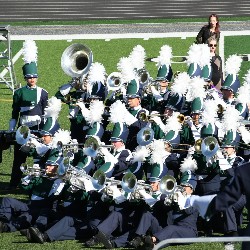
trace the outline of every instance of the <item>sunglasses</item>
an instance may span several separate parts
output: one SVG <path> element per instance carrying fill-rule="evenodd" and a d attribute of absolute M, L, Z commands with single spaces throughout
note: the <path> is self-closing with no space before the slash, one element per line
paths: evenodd
<path fill-rule="evenodd" d="M 217 44 L 209 44 L 209 47 L 217 47 Z"/>

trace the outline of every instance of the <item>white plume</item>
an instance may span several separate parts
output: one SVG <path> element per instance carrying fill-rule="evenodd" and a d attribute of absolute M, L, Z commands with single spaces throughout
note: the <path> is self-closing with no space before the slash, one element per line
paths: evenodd
<path fill-rule="evenodd" d="M 167 120 L 167 122 L 165 126 L 165 130 L 164 133 L 167 133 L 172 130 L 175 131 L 180 131 L 182 127 L 182 125 L 178 120 L 178 115 L 180 115 L 180 113 L 178 112 L 173 112 L 172 116 L 170 116 Z"/>
<path fill-rule="evenodd" d="M 170 89 L 171 89 L 171 92 L 176 93 L 180 95 L 184 95 L 186 93 L 190 80 L 190 76 L 185 72 L 183 72 L 179 74 L 178 75 L 175 79 Z"/>
<path fill-rule="evenodd" d="M 198 63 L 199 65 L 200 57 L 200 48 L 198 44 L 192 44 L 189 48 L 188 52 L 187 61 L 186 61 L 188 66 L 193 63 Z"/>
<path fill-rule="evenodd" d="M 57 119 L 61 110 L 61 100 L 56 98 L 54 95 L 53 97 L 49 98 L 48 101 L 48 105 L 45 109 L 44 111 L 44 115 L 46 118 L 51 117 L 53 117 Z"/>
<path fill-rule="evenodd" d="M 96 122 L 101 122 L 103 117 L 102 116 L 104 112 L 104 105 L 103 101 L 97 100 L 93 102 L 91 102 L 89 110 L 91 110 L 85 118 L 87 122 L 91 125 L 92 125 Z"/>
<path fill-rule="evenodd" d="M 130 58 L 133 65 L 133 68 L 138 70 L 144 68 L 145 66 L 146 53 L 144 48 L 140 45 L 138 45 L 134 47 L 129 56 L 129 58 Z"/>
<path fill-rule="evenodd" d="M 165 142 L 162 140 L 154 140 L 151 144 L 151 149 L 152 149 L 151 153 L 150 164 L 158 163 L 159 164 L 163 163 L 166 157 L 170 155 L 170 152 L 167 152 L 165 149 Z"/>
<path fill-rule="evenodd" d="M 226 108 L 223 113 L 222 125 L 222 129 L 223 129 L 225 133 L 229 130 L 236 131 L 239 126 L 240 123 L 239 123 L 242 118 L 240 115 L 240 113 L 235 107 L 231 105 L 227 105 Z"/>
<path fill-rule="evenodd" d="M 193 172 L 198 169 L 197 163 L 195 159 L 193 159 L 192 155 L 187 155 L 187 156 L 182 162 L 180 165 L 180 171 L 183 173 L 189 170 L 193 171 Z"/>
<path fill-rule="evenodd" d="M 129 82 L 134 79 L 136 79 L 136 74 L 135 74 L 133 62 L 132 62 L 130 57 L 121 57 L 117 65 L 118 70 L 121 72 L 122 76 L 122 82 Z"/>
<path fill-rule="evenodd" d="M 61 129 L 60 129 L 54 134 L 53 141 L 53 148 L 56 148 L 57 147 L 57 143 L 60 142 L 63 144 L 69 144 L 71 141 L 70 131 Z"/>
<path fill-rule="evenodd" d="M 190 79 L 186 96 L 186 101 L 190 102 L 194 100 L 195 98 L 200 97 L 202 101 L 206 96 L 206 92 L 204 86 L 206 85 L 206 81 L 205 83 L 204 78 L 198 77 L 192 77 L 194 78 Z"/>
<path fill-rule="evenodd" d="M 111 105 L 109 110 L 110 112 L 110 116 L 109 118 L 110 122 L 114 123 L 114 124 L 118 122 L 120 122 L 124 123 L 125 121 L 125 112 L 127 112 L 127 110 L 125 104 L 123 103 L 119 100 L 116 101 L 116 102 Z"/>
<path fill-rule="evenodd" d="M 242 58 L 241 57 L 236 55 L 235 53 L 234 55 L 230 55 L 226 61 L 225 64 L 225 71 L 226 75 L 230 74 L 237 75 L 240 70 L 241 65 L 242 61 Z"/>
<path fill-rule="evenodd" d="M 172 47 L 171 47 L 168 45 L 163 45 L 160 50 L 159 54 L 161 54 L 157 57 L 156 62 L 157 60 L 157 66 L 158 68 L 162 66 L 163 65 L 171 65 L 171 60 L 173 56 L 172 53 Z"/>
<path fill-rule="evenodd" d="M 88 73 L 88 81 L 90 84 L 98 82 L 100 82 L 104 83 L 106 79 L 107 76 L 106 71 L 104 65 L 98 62 L 93 62 L 95 63 L 92 63 Z"/>
<path fill-rule="evenodd" d="M 204 101 L 203 109 L 204 109 L 202 113 L 202 123 L 207 126 L 209 123 L 214 124 L 216 120 L 218 107 L 216 102 L 213 101 L 215 100 L 209 99 Z"/>
<path fill-rule="evenodd" d="M 198 64 L 199 64 L 202 69 L 205 65 L 210 65 L 210 49 L 207 44 L 199 44 L 200 50 L 200 59 Z"/>
<path fill-rule="evenodd" d="M 36 62 L 37 64 L 37 59 L 38 49 L 36 44 L 35 41 L 31 40 L 27 40 L 23 42 L 23 46 L 22 50 L 23 58 L 25 64 L 27 63 Z"/>
<path fill-rule="evenodd" d="M 144 162 L 146 159 L 150 154 L 150 153 L 147 147 L 145 146 L 137 146 L 134 152 L 132 152 L 133 158 L 132 156 L 133 161 L 132 159 L 133 164 L 135 162 Z"/>
<path fill-rule="evenodd" d="M 248 103 L 250 100 L 250 83 L 246 82 L 244 82 L 244 84 L 238 89 L 237 94 L 236 102 L 246 104 L 244 103 Z"/>

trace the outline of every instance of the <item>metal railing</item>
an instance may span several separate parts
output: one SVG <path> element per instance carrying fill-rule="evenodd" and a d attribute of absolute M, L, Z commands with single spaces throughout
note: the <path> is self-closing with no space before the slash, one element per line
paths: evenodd
<path fill-rule="evenodd" d="M 160 242 L 156 245 L 154 246 L 153 250 L 156 250 L 169 246 L 169 244 L 180 244 L 199 243 L 207 243 L 226 242 L 250 242 L 250 237 L 199 237 L 195 238 L 177 238 L 167 239 Z"/>

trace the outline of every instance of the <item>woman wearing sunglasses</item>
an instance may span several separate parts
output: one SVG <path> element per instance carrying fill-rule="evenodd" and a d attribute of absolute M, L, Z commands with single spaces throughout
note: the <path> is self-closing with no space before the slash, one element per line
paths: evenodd
<path fill-rule="evenodd" d="M 220 28 L 218 16 L 215 14 L 211 14 L 209 17 L 208 24 L 202 27 L 198 34 L 196 38 L 196 42 L 197 44 L 208 43 L 208 39 L 213 37 L 214 38 L 217 40 L 218 43 L 220 36 Z"/>
<path fill-rule="evenodd" d="M 222 61 L 221 57 L 216 53 L 217 45 L 217 40 L 214 38 L 210 38 L 208 41 L 208 45 L 210 48 L 210 53 L 212 72 L 211 82 L 210 84 L 214 86 L 219 92 L 223 81 Z"/>

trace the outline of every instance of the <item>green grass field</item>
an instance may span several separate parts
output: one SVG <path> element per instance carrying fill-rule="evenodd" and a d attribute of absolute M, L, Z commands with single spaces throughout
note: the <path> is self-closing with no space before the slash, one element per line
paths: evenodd
<path fill-rule="evenodd" d="M 53 96 L 61 85 L 68 82 L 71 79 L 63 71 L 61 67 L 61 56 L 66 47 L 73 43 L 82 43 L 86 45 L 92 50 L 94 57 L 94 61 L 102 63 L 105 67 L 108 74 L 117 70 L 117 64 L 120 58 L 124 56 L 128 56 L 134 46 L 141 44 L 145 49 L 148 57 L 154 57 L 158 56 L 161 46 L 165 44 L 172 46 L 174 56 L 182 55 L 186 55 L 188 49 L 195 39 L 193 38 L 182 39 L 178 38 L 163 38 L 161 39 L 151 39 L 147 40 L 139 39 L 119 39 L 107 41 L 101 40 L 75 40 L 71 42 L 63 41 L 37 41 L 38 51 L 38 70 L 39 74 L 38 85 L 44 88 L 49 92 L 49 97 Z M 75 241 L 69 241 L 52 243 L 48 243 L 41 245 L 27 242 L 25 237 L 19 235 L 19 233 L 4 234 L 0 234 L 1 244 L 0 249 L 68 249 L 83 249 L 83 245 Z M 9 182 L 13 156 L 13 152 L 8 149 L 3 152 L 3 161 L 0 165 L 0 197 L 10 196 L 21 199 L 28 198 L 20 192 L 9 193 L 1 189 Z M 2 84 L 0 86 L 0 118 L 1 116 L 0 130 L 7 130 L 9 120 L 11 116 L 12 92 Z M 225 37 L 225 58 L 232 54 L 249 53 L 250 41 L 249 36 L 241 36 L 237 37 Z M 210 244 L 196 244 L 181 246 L 170 247 L 166 249 L 189 250 L 187 249 L 198 250 L 208 250 L 212 249 L 216 250 L 225 249 L 222 243 L 212 243 Z M 62 104 L 62 110 L 59 119 L 62 128 L 69 129 L 69 122 L 67 117 L 67 106 Z M 22 57 L 15 64 L 15 70 L 18 83 L 25 84 L 22 74 L 21 68 L 23 64 Z M 146 62 L 146 67 L 152 77 L 156 77 L 157 69 L 155 63 L 150 62 Z M 21 49 L 23 41 L 13 41 L 12 44 L 13 56 Z M 243 62 L 240 73 L 240 80 L 245 75 L 250 66 L 250 62 Z M 182 72 L 187 70 L 186 64 L 172 64 L 173 70 Z M 239 243 L 236 248 L 239 249 Z M 101 246 L 95 249 L 103 248 Z"/>

